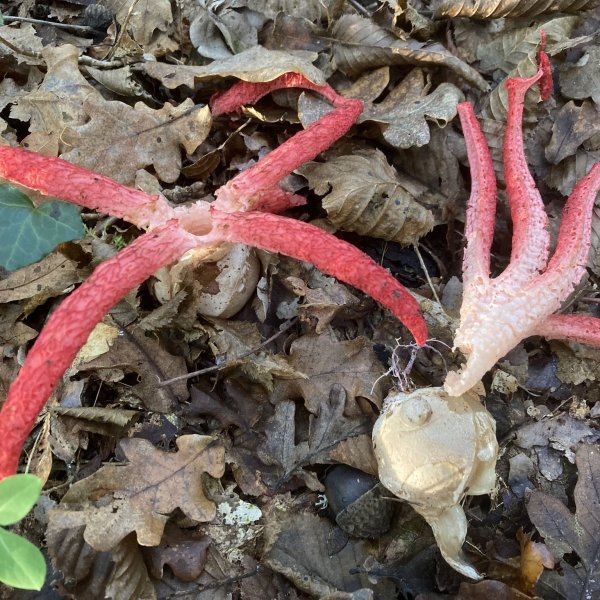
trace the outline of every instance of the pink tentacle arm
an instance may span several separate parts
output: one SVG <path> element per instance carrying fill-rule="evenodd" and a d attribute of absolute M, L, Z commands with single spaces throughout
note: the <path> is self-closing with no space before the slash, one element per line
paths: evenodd
<path fill-rule="evenodd" d="M 38 416 L 56 385 L 97 323 L 101 320 L 111 307 L 160 268 L 175 261 L 188 250 L 196 246 L 199 239 L 180 228 L 177 221 L 171 221 L 142 235 L 114 257 L 102 263 L 80 287 L 65 299 L 52 315 L 29 352 L 24 364 L 12 385 L 0 411 L 0 479 L 16 473 L 20 452 Z"/>
<path fill-rule="evenodd" d="M 548 57 L 542 50 L 545 43 L 545 36 L 542 31 L 542 44 L 538 55 L 539 67 L 535 75 L 528 78 L 511 78 L 506 81 L 509 106 L 504 145 L 504 172 L 513 225 L 512 251 L 509 265 L 499 277 L 499 281 L 508 280 L 516 286 L 521 285 L 544 269 L 548 259 L 549 247 L 549 234 L 547 230 L 547 217 L 543 201 L 529 170 L 523 146 L 522 121 L 525 95 L 531 86 L 538 82 L 542 99 L 547 99 L 552 87 L 552 76 Z"/>
<path fill-rule="evenodd" d="M 497 189 L 492 160 L 487 143 L 475 116 L 472 105 L 466 102 L 458 104 L 458 111 L 465 139 L 471 175 L 471 192 L 466 211 L 465 234 L 467 244 L 464 252 L 463 265 L 463 283 L 465 287 L 465 294 L 472 281 L 485 281 L 489 278 L 490 268 L 490 252 L 494 234 Z"/>
<path fill-rule="evenodd" d="M 600 346 L 600 318 L 592 317 L 587 315 L 569 314 L 557 314 L 548 316 L 545 320 L 538 324 L 533 331 L 531 335 L 538 335 L 548 339 L 564 340 L 593 346 L 597 347 Z"/>
<path fill-rule="evenodd" d="M 566 203 L 563 212 L 557 240 L 557 246 L 545 272 L 534 282 L 535 287 L 541 292 L 545 289 L 564 298 L 571 293 L 584 274 L 591 242 L 592 220 L 596 198 L 600 189 L 600 163 L 596 163 L 585 177 L 577 183 Z"/>
<path fill-rule="evenodd" d="M 388 272 L 354 246 L 337 238 L 315 226 L 281 216 L 256 212 L 231 213 L 213 209 L 211 212 L 214 230 L 219 237 L 232 243 L 244 243 L 273 252 L 278 252 L 311 263 L 325 273 L 333 276 L 359 289 L 384 305 L 406 326 L 414 337 L 418 345 L 425 345 L 427 337 L 427 328 L 417 303 L 404 287 Z"/>
<path fill-rule="evenodd" d="M 301 75 L 292 73 L 283 75 L 270 82 L 262 83 L 239 82 L 225 93 L 215 96 L 211 102 L 212 115 L 219 115 L 237 109 L 243 104 L 255 102 L 269 92 L 283 88 L 298 87 L 318 92 L 332 103 L 334 110 L 295 135 L 263 158 L 255 165 L 237 176 L 219 189 L 216 193 L 217 200 L 215 206 L 222 210 L 230 211 L 254 209 L 261 202 L 261 192 L 275 187 L 282 178 L 307 161 L 312 160 L 348 131 L 357 120 L 363 109 L 361 100 L 344 98 L 338 94 L 328 85 L 316 85 Z"/>
<path fill-rule="evenodd" d="M 64 200 L 94 210 L 122 218 L 143 229 L 161 224 L 175 216 L 174 210 L 169 206 L 165 199 L 157 195 L 152 196 L 136 189 L 126 187 L 109 178 L 73 164 L 59 158 L 45 156 L 16 147 L 0 146 L 0 177 L 46 195 Z"/>

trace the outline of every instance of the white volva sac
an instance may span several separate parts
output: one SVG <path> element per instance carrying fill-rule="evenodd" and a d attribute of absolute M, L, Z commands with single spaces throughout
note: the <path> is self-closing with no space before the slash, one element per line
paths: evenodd
<path fill-rule="evenodd" d="M 466 517 L 460 504 L 465 495 L 489 494 L 493 489 L 495 482 L 495 466 L 498 450 L 494 420 L 481 403 L 475 392 L 468 392 L 459 397 L 451 397 L 441 388 L 427 388 L 408 393 L 395 393 L 386 399 L 383 411 L 373 428 L 373 441 L 379 469 L 380 480 L 386 488 L 410 504 L 430 524 L 443 557 L 455 569 L 470 578 L 479 579 L 480 575 L 474 567 L 467 562 L 462 552 L 467 529 Z"/>

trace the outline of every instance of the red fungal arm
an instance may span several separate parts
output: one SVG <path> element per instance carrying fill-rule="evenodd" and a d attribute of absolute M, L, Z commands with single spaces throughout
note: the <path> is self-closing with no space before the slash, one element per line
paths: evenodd
<path fill-rule="evenodd" d="M 211 99 L 209 103 L 212 115 L 216 117 L 237 110 L 244 105 L 253 104 L 269 93 L 284 88 L 300 88 L 312 90 L 322 95 L 334 104 L 337 99 L 342 98 L 328 85 L 319 85 L 312 82 L 302 75 L 297 73 L 286 73 L 269 82 L 249 82 L 241 81 L 234 85 L 227 91 L 215 94 Z"/>
<path fill-rule="evenodd" d="M 523 106 L 526 92 L 535 83 L 541 80 L 544 93 L 551 89 L 551 76 L 549 60 L 541 50 L 539 68 L 534 76 L 527 78 L 511 78 L 506 81 L 509 105 L 504 146 L 504 171 L 513 224 L 513 237 L 510 263 L 499 279 L 510 279 L 515 286 L 522 285 L 545 267 L 548 258 L 549 242 L 549 235 L 547 231 L 547 216 L 543 202 L 528 168 L 523 146 L 522 126 Z"/>
<path fill-rule="evenodd" d="M 332 103 L 334 110 L 324 116 L 304 130 L 299 132 L 259 161 L 256 165 L 245 171 L 220 188 L 216 193 L 217 201 L 215 205 L 220 209 L 229 211 L 254 208 L 261 202 L 260 197 L 262 191 L 274 187 L 280 180 L 302 164 L 313 159 L 349 130 L 364 109 L 361 100 L 345 98 L 339 95 L 328 85 L 318 86 L 299 74 L 286 74 L 270 82 L 264 83 L 240 82 L 223 94 L 212 98 L 211 107 L 215 115 L 234 110 L 243 104 L 255 102 L 266 94 L 279 88 L 300 87 L 318 92 Z"/>
<path fill-rule="evenodd" d="M 597 194 L 600 190 L 600 163 L 596 163 L 587 175 L 578 182 L 565 204 L 559 230 L 556 249 L 548 265 L 546 272 L 539 279 L 538 285 L 543 289 L 549 286 L 549 291 L 555 291 L 555 285 L 566 286 L 567 290 L 564 294 L 568 294 L 581 279 L 584 273 L 591 241 L 592 221 L 592 215 Z"/>
<path fill-rule="evenodd" d="M 181 229 L 175 220 L 142 235 L 117 255 L 98 266 L 94 272 L 78 289 L 65 299 L 52 315 L 30 351 L 23 366 L 11 387 L 0 412 L 0 480 L 16 473 L 20 452 L 41 410 L 66 369 L 71 363 L 95 326 L 113 305 L 160 268 L 173 262 L 188 250 L 196 246 L 197 238 Z"/>
<path fill-rule="evenodd" d="M 174 212 L 164 199 L 157 195 L 152 196 L 135 189 L 126 187 L 109 178 L 75 165 L 62 159 L 46 156 L 15 147 L 0 146 L 0 177 L 39 192 L 45 195 L 62 199 L 78 205 L 122 218 L 143 229 L 163 223 L 174 216 Z"/>
<path fill-rule="evenodd" d="M 416 301 L 402 285 L 387 271 L 355 247 L 312 225 L 281 216 L 256 212 L 236 213 L 229 213 L 212 209 L 214 229 L 225 240 L 235 243 L 244 243 L 273 252 L 278 252 L 311 263 L 325 273 L 335 277 L 359 289 L 384 305 L 410 330 L 418 345 L 424 345 L 427 338 L 427 328 Z"/>
<path fill-rule="evenodd" d="M 458 105 L 458 111 L 466 144 L 471 175 L 471 192 L 466 211 L 465 236 L 467 241 L 463 261 L 463 282 L 466 286 L 475 279 L 488 279 L 490 271 L 490 251 L 493 239 L 495 221 L 496 201 L 496 180 L 491 157 L 485 138 L 477 121 L 471 104 L 466 102 Z"/>
<path fill-rule="evenodd" d="M 586 315 L 568 314 L 555 314 L 548 317 L 541 323 L 537 325 L 531 335 L 537 335 L 545 337 L 547 339 L 557 339 L 586 344 L 597 347 L 600 347 L 600 319 Z"/>

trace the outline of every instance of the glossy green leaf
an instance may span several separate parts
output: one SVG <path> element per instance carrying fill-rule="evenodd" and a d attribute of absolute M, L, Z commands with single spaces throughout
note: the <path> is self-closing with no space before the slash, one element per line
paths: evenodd
<path fill-rule="evenodd" d="M 24 193 L 9 185 L 0 185 L 0 265 L 10 271 L 29 265 L 39 260 L 49 253 L 60 243 L 84 237 L 85 229 L 76 206 L 55 200 L 48 201 L 36 207 Z"/>
<path fill-rule="evenodd" d="M 30 474 L 18 474 L 6 478 L 0 481 L 0 525 L 10 525 L 16 523 L 25 517 L 34 506 L 40 494 L 43 484 L 39 478 Z"/>
<path fill-rule="evenodd" d="M 42 554 L 39 549 L 27 540 L 9 531 L 0 528 L 0 582 L 16 588 L 25 589 L 40 590 L 43 586 L 46 574 L 46 563 Z"/>

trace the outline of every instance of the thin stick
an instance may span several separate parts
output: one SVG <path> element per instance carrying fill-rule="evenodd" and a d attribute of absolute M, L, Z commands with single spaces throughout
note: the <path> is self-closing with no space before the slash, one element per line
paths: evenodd
<path fill-rule="evenodd" d="M 161 387 L 167 386 L 177 382 L 201 375 L 224 369 L 237 361 L 247 357 L 257 352 L 273 341 L 283 333 L 288 330 L 297 322 L 298 318 L 295 317 L 289 321 L 277 332 L 257 346 L 246 352 L 223 363 L 195 371 L 173 378 L 169 380 L 159 381 L 158 385 Z"/>
<path fill-rule="evenodd" d="M 90 33 L 94 35 L 100 35 L 105 36 L 107 32 L 100 31 L 88 26 L 53 22 L 49 21 L 26 17 L 10 16 L 3 16 L 4 23 L 17 22 L 22 22 L 49 26 L 61 29 L 70 30 L 83 33 Z"/>

